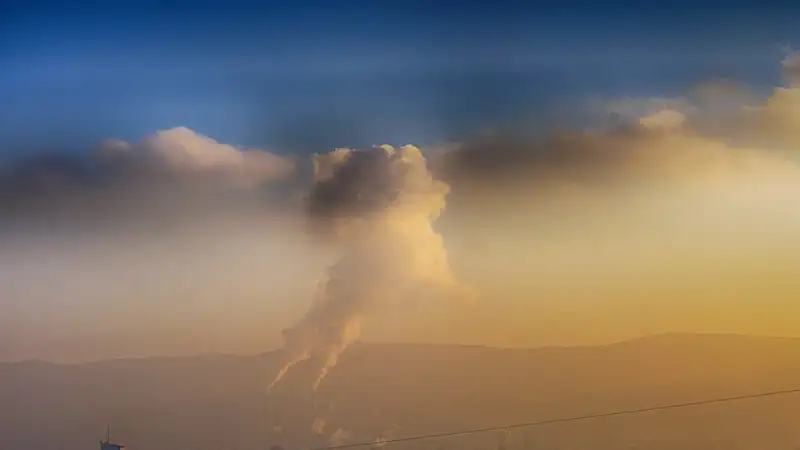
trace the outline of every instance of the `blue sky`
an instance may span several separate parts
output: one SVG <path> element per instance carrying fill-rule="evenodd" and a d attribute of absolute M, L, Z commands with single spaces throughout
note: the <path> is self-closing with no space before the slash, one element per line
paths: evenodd
<path fill-rule="evenodd" d="M 581 103 L 592 97 L 672 95 L 710 78 L 735 78 L 767 87 L 778 82 L 779 44 L 796 42 L 800 28 L 800 8 L 789 2 L 596 2 L 585 1 L 533 2 L 500 0 L 492 2 L 331 0 L 327 1 L 197 2 L 180 1 L 102 2 L 98 4 L 50 1 L 4 2 L 0 31 L 0 146 L 5 156 L 26 155 L 37 151 L 78 151 L 105 137 L 135 139 L 159 129 L 183 125 L 224 142 L 270 147 L 280 152 L 323 150 L 327 146 L 441 141 L 489 126 L 512 123 L 532 128 L 580 119 Z"/>

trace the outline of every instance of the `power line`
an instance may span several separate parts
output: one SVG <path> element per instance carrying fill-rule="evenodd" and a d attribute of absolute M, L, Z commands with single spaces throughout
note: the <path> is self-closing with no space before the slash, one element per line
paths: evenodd
<path fill-rule="evenodd" d="M 387 444 L 392 443 L 433 439 L 498 431 L 521 428 L 528 428 L 563 423 L 644 413 L 709 405 L 785 395 L 800 394 L 800 388 L 791 389 L 712 399 L 690 402 L 608 412 L 550 419 L 538 421 L 511 424 L 481 428 L 468 429 L 446 432 L 389 439 L 378 442 L 366 442 L 314 448 L 309 450 L 336 450 Z"/>

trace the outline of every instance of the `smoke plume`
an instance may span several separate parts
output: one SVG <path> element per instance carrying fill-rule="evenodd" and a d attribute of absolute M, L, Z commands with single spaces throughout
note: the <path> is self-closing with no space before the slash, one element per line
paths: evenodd
<path fill-rule="evenodd" d="M 283 366 L 269 387 L 271 391 L 291 367 L 300 362 L 311 359 L 319 365 L 313 385 L 314 391 L 336 363 L 343 351 L 360 336 L 365 318 L 379 307 L 419 295 L 446 296 L 466 296 L 471 292 L 456 279 L 451 271 L 441 236 L 433 228 L 433 223 L 444 208 L 449 186 L 433 179 L 420 150 L 412 145 L 395 149 L 388 145 L 366 150 L 339 149 L 313 158 L 315 182 L 308 199 L 309 226 L 312 235 L 334 243 L 341 247 L 341 258 L 328 269 L 327 276 L 320 283 L 312 306 L 301 320 L 291 328 L 284 331 L 285 346 Z"/>

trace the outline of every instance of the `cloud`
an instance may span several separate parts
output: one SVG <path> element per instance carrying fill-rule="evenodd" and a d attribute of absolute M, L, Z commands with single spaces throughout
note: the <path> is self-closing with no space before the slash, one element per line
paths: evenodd
<path fill-rule="evenodd" d="M 271 342 L 278 345 L 277 336 L 263 336 L 265 323 L 277 328 L 291 316 L 291 298 L 305 298 L 313 279 L 305 275 L 324 255 L 307 245 L 302 226 L 302 201 L 296 193 L 295 161 L 260 149 L 244 149 L 220 143 L 184 128 L 162 131 L 135 142 L 109 141 L 92 151 L 37 156 L 6 167 L 0 176 L 0 279 L 0 324 L 12 337 L 9 346 L 0 350 L 0 359 L 33 356 L 67 360 L 106 357 L 223 351 L 259 351 Z M 278 306 L 262 301 L 264 297 L 287 299 Z"/>
<path fill-rule="evenodd" d="M 600 102 L 594 102 L 590 105 L 590 109 L 597 114 L 604 115 L 612 115 L 622 122 L 638 121 L 640 118 L 654 115 L 664 111 L 673 111 L 686 115 L 695 111 L 696 107 L 688 98 L 682 97 L 671 98 L 667 97 L 659 98 L 639 98 L 632 97 Z"/>
<path fill-rule="evenodd" d="M 414 146 L 393 147 L 386 145 L 367 150 L 337 149 L 327 154 L 314 156 L 315 182 L 308 199 L 308 217 L 312 232 L 335 242 L 341 250 L 341 256 L 328 270 L 326 276 L 319 284 L 319 292 L 307 313 L 291 328 L 284 331 L 283 366 L 269 386 L 270 392 L 294 365 L 309 360 L 319 366 L 312 385 L 315 390 L 348 346 L 360 337 L 363 323 L 376 309 L 422 296 L 466 298 L 470 290 L 458 281 L 451 270 L 442 238 L 431 226 L 444 209 L 449 187 L 431 176 L 422 152 Z"/>
<path fill-rule="evenodd" d="M 724 177 L 732 182 L 760 178 L 793 175 L 797 169 L 797 158 L 800 154 L 800 87 L 776 87 L 768 98 L 756 102 L 748 91 L 731 82 L 702 85 L 683 98 L 630 99 L 608 102 L 606 111 L 618 115 L 622 122 L 605 130 L 558 132 L 536 138 L 493 137 L 465 143 L 445 153 L 437 165 L 440 175 L 454 187 L 454 191 L 483 188 L 492 189 L 514 185 L 539 186 L 543 189 L 559 184 L 591 188 L 637 182 L 646 184 L 707 182 Z M 792 56 L 782 63 L 788 79 L 794 78 L 798 57 Z"/>
<path fill-rule="evenodd" d="M 0 172 L 0 210 L 5 218 L 36 223 L 47 221 L 80 223 L 101 220 L 107 223 L 143 220 L 154 217 L 186 218 L 242 209 L 255 211 L 275 204 L 279 196 L 271 194 L 271 187 L 294 182 L 296 164 L 293 158 L 279 156 L 261 149 L 244 149 L 220 143 L 186 128 L 175 128 L 158 132 L 135 142 L 112 140 L 104 142 L 96 150 L 83 153 L 42 155 L 23 161 Z"/>
<path fill-rule="evenodd" d="M 729 81 L 707 82 L 675 98 L 622 98 L 591 107 L 619 118 L 613 126 L 597 130 L 555 130 L 532 137 L 492 135 L 431 149 L 381 147 L 364 150 L 338 149 L 312 157 L 314 180 L 300 180 L 297 168 L 301 159 L 223 144 L 184 128 L 161 131 L 135 142 L 112 140 L 85 154 L 44 155 L 0 168 L 0 236 L 5 244 L 37 227 L 46 236 L 63 223 L 114 231 L 128 226 L 142 230 L 145 239 L 119 240 L 113 250 L 94 243 L 85 267 L 72 266 L 87 286 L 94 284 L 99 268 L 114 267 L 97 298 L 114 299 L 134 294 L 120 281 L 129 277 L 129 263 L 110 265 L 120 254 L 154 240 L 156 250 L 126 261 L 140 268 L 152 263 L 159 275 L 187 267 L 180 279 L 167 276 L 152 288 L 173 295 L 178 287 L 193 286 L 192 298 L 211 289 L 207 282 L 220 275 L 214 295 L 224 296 L 242 282 L 228 280 L 258 259 L 255 249 L 271 252 L 270 266 L 248 280 L 260 289 L 255 302 L 263 302 L 269 289 L 253 280 L 285 271 L 286 255 L 296 256 L 295 265 L 311 273 L 297 243 L 326 243 L 326 250 L 340 251 L 341 259 L 329 267 L 306 314 L 284 333 L 284 369 L 309 358 L 316 364 L 318 383 L 348 345 L 360 336 L 363 321 L 380 306 L 437 295 L 466 294 L 460 269 L 471 264 L 498 279 L 512 272 L 527 281 L 543 273 L 553 274 L 568 261 L 575 264 L 561 273 L 571 286 L 599 273 L 613 279 L 626 251 L 675 255 L 678 240 L 697 255 L 715 240 L 730 249 L 769 242 L 800 243 L 796 228 L 800 215 L 800 93 L 797 55 L 783 61 L 784 83 L 762 98 L 755 90 Z M 27 261 L 30 272 L 25 290 L 37 291 L 40 274 L 62 277 L 62 286 L 79 285 L 63 273 L 67 255 L 42 273 L 38 259 L 52 248 L 40 242 L 36 252 L 22 239 L 16 254 Z M 224 221 L 197 241 L 178 246 L 160 233 L 173 224 L 178 235 L 190 234 L 204 223 Z M 267 234 L 281 243 L 294 239 L 291 247 L 252 244 Z M 208 250 L 211 243 L 227 250 L 211 265 Z M 578 275 L 574 269 L 580 257 L 597 264 Z M 292 227 L 269 229 L 269 222 L 290 218 Z M 295 276 L 284 281 L 293 288 L 312 284 Z M 70 237 L 70 252 L 86 248 Z M 231 235 L 244 236 L 235 250 L 231 246 Z M 58 289 L 36 295 L 42 298 L 57 297 Z M 192 247 L 191 257 L 172 257 Z M 236 261 L 240 270 L 230 271 L 230 261 Z M 6 276 L 7 286 L 21 277 Z"/>
<path fill-rule="evenodd" d="M 791 150 L 800 147 L 800 61 L 800 55 L 790 52 L 780 64 L 783 76 L 783 84 L 775 87 L 766 95 L 756 89 L 729 79 L 720 79 L 704 82 L 686 91 L 682 96 L 672 97 L 639 98 L 633 97 L 590 103 L 589 110 L 596 116 L 612 116 L 618 119 L 616 125 L 638 123 L 655 119 L 664 120 L 669 116 L 675 119 L 679 117 L 676 112 L 683 116 L 682 129 L 709 139 L 720 140 L 732 147 L 748 147 L 763 150 Z"/>
<path fill-rule="evenodd" d="M 181 127 L 158 132 L 137 142 L 131 143 L 123 141 L 111 140 L 102 144 L 96 156 L 99 163 L 122 172 L 145 173 L 154 176 L 180 178 L 210 178 L 217 181 L 234 184 L 250 184 L 267 182 L 285 178 L 292 173 L 294 166 L 293 159 L 280 157 L 266 151 L 241 149 L 233 146 L 219 143 L 212 139 L 198 134 L 186 128 Z"/>
<path fill-rule="evenodd" d="M 705 84 L 702 94 L 689 93 L 684 100 L 665 104 L 662 98 L 631 109 L 637 111 L 614 126 L 596 130 L 554 130 L 541 136 L 491 136 L 464 142 L 443 153 L 432 163 L 436 176 L 451 186 L 447 209 L 440 223 L 456 268 L 466 279 L 481 278 L 475 285 L 483 291 L 513 285 L 527 285 L 548 273 L 539 283 L 549 286 L 557 280 L 580 280 L 587 285 L 594 283 L 631 286 L 635 276 L 654 285 L 666 281 L 677 286 L 704 272 L 708 275 L 697 285 L 724 284 L 713 280 L 710 271 L 725 268 L 729 277 L 738 272 L 738 282 L 756 282 L 755 278 L 742 277 L 740 273 L 756 273 L 760 266 L 791 258 L 786 250 L 800 245 L 800 202 L 800 92 L 799 88 L 780 86 L 758 102 L 749 90 L 724 82 L 717 89 Z M 695 267 L 695 273 L 678 275 L 677 267 Z M 725 103 L 738 106 L 729 108 L 711 107 Z"/>

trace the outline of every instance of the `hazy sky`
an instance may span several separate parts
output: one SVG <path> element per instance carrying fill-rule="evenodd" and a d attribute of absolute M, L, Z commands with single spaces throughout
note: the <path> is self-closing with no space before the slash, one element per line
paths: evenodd
<path fill-rule="evenodd" d="M 385 143 L 419 145 L 431 175 L 451 187 L 437 225 L 455 278 L 479 292 L 475 302 L 430 301 L 418 297 L 382 308 L 365 326 L 366 339 L 439 341 L 511 346 L 597 342 L 671 330 L 798 335 L 800 310 L 799 256 L 800 103 L 798 61 L 785 46 L 799 40 L 800 10 L 780 3 L 707 5 L 678 1 L 657 5 L 631 2 L 534 4 L 502 1 L 481 6 L 458 2 L 278 2 L 137 2 L 131 5 L 34 2 L 4 5 L 0 21 L 0 108 L 0 359 L 44 358 L 62 360 L 212 352 L 253 353 L 280 346 L 282 329 L 291 327 L 310 307 L 316 283 L 342 254 L 342 243 L 320 242 L 307 233 L 308 217 L 302 201 L 314 184 L 310 154 Z M 472 139 L 475 134 L 500 127 L 515 137 Z M 371 184 L 357 184 L 360 194 L 374 191 Z M 358 183 L 384 176 L 359 174 Z M 415 185 L 397 190 L 418 195 Z"/>

